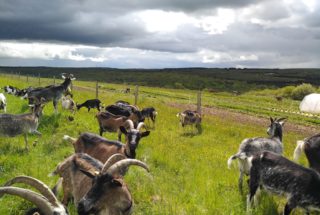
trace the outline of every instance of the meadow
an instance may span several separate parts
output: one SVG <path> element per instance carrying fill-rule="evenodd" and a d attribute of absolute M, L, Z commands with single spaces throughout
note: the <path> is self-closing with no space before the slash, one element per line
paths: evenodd
<path fill-rule="evenodd" d="M 269 116 L 278 117 L 288 117 L 288 123 L 303 125 L 307 131 L 310 127 L 310 132 L 297 131 L 284 129 L 284 155 L 291 159 L 297 140 L 304 138 L 311 133 L 311 129 L 318 129 L 319 118 L 298 115 L 288 112 L 274 112 L 272 108 L 291 110 L 298 110 L 298 102 L 288 99 L 279 102 L 275 100 L 273 91 L 264 90 L 253 90 L 237 96 L 226 92 L 214 92 L 202 91 L 202 104 L 206 109 L 215 108 L 223 111 L 238 112 L 242 117 L 254 117 L 262 120 L 263 124 L 256 124 L 228 117 L 228 112 L 223 116 L 204 112 L 201 134 L 197 134 L 189 128 L 182 128 L 179 124 L 176 114 L 188 107 L 195 107 L 197 91 L 181 89 L 171 89 L 145 86 L 140 88 L 138 104 L 140 108 L 151 106 L 155 107 L 158 112 L 155 129 L 151 129 L 151 133 L 147 138 L 142 139 L 137 150 L 137 158 L 147 163 L 152 171 L 148 173 L 139 168 L 131 167 L 125 179 L 133 195 L 135 205 L 134 214 L 241 214 L 246 214 L 246 197 L 238 192 L 237 180 L 239 174 L 235 164 L 231 170 L 227 169 L 227 158 L 237 152 L 240 142 L 246 137 L 266 136 L 266 129 L 269 124 L 268 120 Z M 62 110 L 59 104 L 59 114 L 54 114 L 53 107 L 50 102 L 45 108 L 38 130 L 42 133 L 41 137 L 29 135 L 30 152 L 24 151 L 24 137 L 6 138 L 0 137 L 0 185 L 17 175 L 28 175 L 40 179 L 51 187 L 56 183 L 58 177 L 48 177 L 47 175 L 54 170 L 57 164 L 73 153 L 73 148 L 69 143 L 62 140 L 63 135 L 67 134 L 75 138 L 82 132 L 89 132 L 98 133 L 98 124 L 95 118 L 96 110 L 92 110 L 88 113 L 86 109 L 82 109 L 75 114 L 74 121 L 69 121 L 70 112 Z M 118 100 L 124 100 L 133 103 L 135 97 L 131 94 L 125 94 L 120 91 L 124 89 L 122 84 L 100 83 L 99 99 L 105 104 L 111 104 Z M 17 197 L 5 196 L 0 199 L 0 214 L 22 214 L 33 205 Z M 254 214 L 275 214 L 283 209 L 285 202 L 284 198 L 267 195 L 263 195 L 260 206 L 255 209 Z M 75 80 L 73 88 L 74 100 L 81 103 L 87 99 L 95 98 L 95 83 Z M 37 79 L 29 79 L 27 84 L 25 76 L 9 76 L 1 75 L 0 80 L 0 87 L 8 84 L 22 88 L 30 85 L 38 86 Z M 28 112 L 27 102 L 11 95 L 6 95 L 8 103 L 7 113 L 19 113 Z M 41 86 L 45 86 L 53 83 L 53 79 L 42 79 Z M 116 134 L 105 133 L 104 137 L 111 139 L 116 139 Z M 72 203 L 69 207 L 70 214 L 77 214 Z M 295 210 L 294 214 L 302 214 L 302 210 Z M 300 163 L 306 164 L 305 157 Z M 63 82 L 57 78 L 56 83 Z"/>

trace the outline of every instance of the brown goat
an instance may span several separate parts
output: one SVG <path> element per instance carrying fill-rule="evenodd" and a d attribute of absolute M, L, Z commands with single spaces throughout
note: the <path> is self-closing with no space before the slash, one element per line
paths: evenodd
<path fill-rule="evenodd" d="M 123 179 L 123 177 L 130 165 L 137 165 L 142 167 L 148 171 L 148 168 L 146 164 L 135 159 L 126 159 L 124 155 L 120 154 L 114 154 L 106 161 L 104 165 L 101 162 L 86 154 L 78 153 L 69 157 L 59 165 L 56 171 L 61 175 L 69 175 L 72 188 L 72 192 L 78 212 L 81 215 L 94 213 L 95 214 L 131 214 L 132 212 L 133 201 L 129 190 Z"/>
<path fill-rule="evenodd" d="M 107 112 L 98 112 L 96 115 L 97 121 L 98 119 L 99 129 L 99 133 L 101 137 L 105 131 L 112 132 L 118 132 L 118 138 L 120 142 L 121 140 L 121 136 L 120 127 L 124 125 L 124 123 L 130 118 L 123 116 L 115 115 L 111 113 Z"/>
<path fill-rule="evenodd" d="M 80 135 L 77 139 L 65 135 L 63 139 L 70 141 L 73 145 L 75 153 L 85 153 L 104 163 L 110 157 L 114 154 L 119 153 L 123 155 L 128 158 L 135 158 L 136 154 L 135 150 L 138 146 L 140 139 L 149 135 L 150 131 L 141 132 L 140 130 L 145 124 L 140 122 L 136 129 L 133 126 L 133 122 L 129 120 L 127 123 L 129 126 L 128 130 L 121 125 L 120 130 L 125 134 L 126 140 L 126 144 L 122 144 L 121 142 L 117 141 L 111 141 L 92 133 L 84 133 Z M 65 169 L 70 168 L 63 163 L 58 165 L 57 170 L 53 174 L 53 175 L 58 173 L 63 178 L 62 182 L 63 190 L 64 194 L 62 204 L 67 205 L 69 200 L 72 189 L 70 185 L 70 176 L 68 171 L 62 171 Z"/>

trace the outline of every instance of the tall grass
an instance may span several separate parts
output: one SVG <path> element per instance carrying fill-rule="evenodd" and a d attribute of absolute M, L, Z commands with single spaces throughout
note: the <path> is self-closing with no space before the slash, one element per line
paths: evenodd
<path fill-rule="evenodd" d="M 210 115 L 206 115 L 203 121 L 203 131 L 201 135 L 192 134 L 190 128 L 184 129 L 180 127 L 175 114 L 180 110 L 167 105 L 171 103 L 195 103 L 195 92 L 191 91 L 141 87 L 141 93 L 139 100 L 139 107 L 154 106 L 159 113 L 155 130 L 151 130 L 150 136 L 142 139 L 137 150 L 137 158 L 145 162 L 150 166 L 151 172 L 147 173 L 139 168 L 132 167 L 125 177 L 133 196 L 135 203 L 135 214 L 245 214 L 245 207 L 246 197 L 238 193 L 237 184 L 238 171 L 236 167 L 228 171 L 226 163 L 228 157 L 236 152 L 240 143 L 244 138 L 258 136 L 265 136 L 266 127 L 255 126 Z M 61 141 L 64 134 L 76 137 L 82 132 L 88 131 L 98 134 L 98 125 L 95 118 L 96 110 L 87 111 L 82 109 L 74 115 L 75 120 L 71 122 L 68 120 L 69 112 L 59 109 L 59 114 L 54 115 L 52 104 L 48 103 L 44 110 L 44 115 L 40 122 L 39 130 L 43 135 L 39 138 L 30 134 L 29 143 L 38 142 L 35 146 L 30 148 L 30 153 L 24 152 L 24 141 L 22 136 L 11 138 L 0 138 L 0 183 L 3 184 L 6 180 L 19 175 L 27 175 L 35 177 L 43 181 L 52 187 L 57 181 L 57 177 L 51 178 L 47 176 L 61 160 L 73 153 L 71 144 Z M 269 98 L 250 95 L 235 98 L 229 94 L 215 95 L 204 93 L 204 104 L 221 106 L 229 101 L 243 104 L 254 98 L 264 104 L 269 102 Z M 0 214 L 22 214 L 33 205 L 17 197 L 5 196 L 0 199 Z M 106 104 L 110 104 L 118 100 L 134 101 L 133 95 L 120 93 L 121 85 L 109 84 L 101 84 L 99 98 Z M 255 210 L 255 214 L 273 214 L 282 209 L 285 202 L 284 198 L 274 197 L 263 195 L 261 205 Z M 94 82 L 75 82 L 74 99 L 79 102 L 95 97 Z M 8 112 L 13 113 L 28 112 L 26 101 L 7 94 Z M 291 159 L 296 140 L 304 138 L 303 134 L 285 132 L 284 137 L 285 155 Z M 36 79 L 27 83 L 23 80 L 0 77 L 0 87 L 9 84 L 14 86 L 25 87 L 31 84 L 37 85 Z M 116 139 L 116 134 L 106 133 L 105 138 Z M 70 204 L 69 209 L 71 214 L 76 214 L 74 206 Z M 53 82 L 49 79 L 44 79 L 43 85 Z M 303 214 L 298 209 L 295 214 Z"/>

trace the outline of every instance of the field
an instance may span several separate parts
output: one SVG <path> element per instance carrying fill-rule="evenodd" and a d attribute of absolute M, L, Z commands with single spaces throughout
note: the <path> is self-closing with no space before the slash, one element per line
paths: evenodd
<path fill-rule="evenodd" d="M 151 130 L 150 136 L 142 139 L 137 150 L 137 158 L 147 163 L 152 171 L 148 173 L 138 168 L 132 166 L 125 178 L 132 192 L 135 203 L 134 214 L 246 214 L 246 197 L 238 192 L 237 185 L 238 171 L 235 164 L 231 170 L 227 170 L 227 158 L 236 152 L 241 141 L 246 137 L 266 136 L 266 129 L 269 123 L 268 116 L 279 117 L 288 116 L 288 122 L 284 130 L 284 144 L 285 156 L 291 159 L 296 141 L 317 132 L 319 120 L 318 116 L 310 117 L 290 113 L 298 109 L 299 102 L 287 99 L 280 102 L 275 101 L 273 91 L 263 90 L 249 91 L 239 96 L 224 92 L 214 93 L 207 91 L 202 92 L 202 101 L 204 116 L 202 126 L 203 130 L 202 134 L 197 134 L 189 128 L 182 129 L 178 122 L 176 114 L 188 107 L 195 107 L 197 91 L 181 89 L 170 89 L 144 86 L 140 88 L 138 107 L 154 106 L 159 113 L 156 124 L 156 128 Z M 29 134 L 29 140 L 30 150 L 28 154 L 24 149 L 24 141 L 22 136 L 14 138 L 0 138 L 0 184 L 15 176 L 26 175 L 36 177 L 52 187 L 59 178 L 47 176 L 61 160 L 73 153 L 72 145 L 62 140 L 64 134 L 76 137 L 82 132 L 88 131 L 98 133 L 98 125 L 95 118 L 96 109 L 88 112 L 84 108 L 75 114 L 75 120 L 71 122 L 67 119 L 71 112 L 63 111 L 59 105 L 59 113 L 54 115 L 52 104 L 47 104 L 38 130 L 43 134 L 40 138 Z M 100 83 L 99 99 L 105 104 L 111 104 L 118 100 L 125 100 L 133 103 L 134 99 L 133 95 L 121 93 L 125 85 L 105 83 Z M 0 199 L 0 214 L 22 214 L 33 205 L 16 197 L 6 196 Z M 275 214 L 282 209 L 285 203 L 285 198 L 263 195 L 260 206 L 256 209 L 254 214 Z M 95 96 L 95 82 L 75 81 L 74 86 L 74 98 L 78 103 Z M 38 86 L 37 79 L 30 80 L 27 84 L 25 77 L 9 77 L 2 75 L 0 79 L 0 87 L 8 84 L 22 88 L 30 85 Z M 8 113 L 15 113 L 28 112 L 28 107 L 25 100 L 6 94 L 8 102 Z M 42 79 L 42 86 L 54 83 L 52 79 Z M 110 139 L 116 139 L 116 134 L 107 133 L 103 136 Z M 69 210 L 71 214 L 76 214 L 74 206 L 70 205 Z M 296 210 L 294 214 L 302 214 L 302 210 Z M 273 111 L 274 107 L 284 112 Z M 305 165 L 304 159 L 300 162 Z M 36 141 L 36 146 L 31 145 Z"/>

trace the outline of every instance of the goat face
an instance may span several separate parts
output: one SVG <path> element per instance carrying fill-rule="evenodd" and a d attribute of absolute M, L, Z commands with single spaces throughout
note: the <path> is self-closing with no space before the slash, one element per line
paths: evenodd
<path fill-rule="evenodd" d="M 271 116 L 270 119 L 271 123 L 267 130 L 267 134 L 271 137 L 274 137 L 279 132 L 283 133 L 282 132 L 282 126 L 283 126 L 286 119 L 287 118 L 283 118 L 277 119 L 278 118 L 273 119 Z"/>
<path fill-rule="evenodd" d="M 126 141 L 129 145 L 129 147 L 131 151 L 135 151 L 135 150 L 138 146 L 140 139 L 149 135 L 150 133 L 150 131 L 141 132 L 137 129 L 131 129 L 127 130 L 122 126 L 121 125 L 120 130 L 126 137 Z"/>
<path fill-rule="evenodd" d="M 132 198 L 127 186 L 121 178 L 115 178 L 107 173 L 102 175 L 92 176 L 88 176 L 93 178 L 92 187 L 86 195 L 82 198 L 78 204 L 77 208 L 79 215 L 94 214 L 104 215 L 119 214 L 127 215 L 132 213 Z M 118 204 L 113 204 L 116 202 Z"/>

